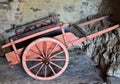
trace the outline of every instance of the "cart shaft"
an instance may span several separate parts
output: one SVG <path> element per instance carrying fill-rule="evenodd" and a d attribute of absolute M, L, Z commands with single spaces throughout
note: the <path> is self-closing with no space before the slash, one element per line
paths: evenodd
<path fill-rule="evenodd" d="M 82 27 L 93 23 L 103 20 L 109 16 L 104 16 L 102 17 L 88 21 L 80 24 L 77 26 Z"/>
<path fill-rule="evenodd" d="M 73 46 L 79 43 L 81 43 L 85 41 L 99 36 L 111 31 L 116 29 L 120 27 L 120 25 L 118 24 L 114 26 L 108 28 L 95 33 L 87 36 L 87 37 L 80 38 L 69 43 L 69 47 Z"/>

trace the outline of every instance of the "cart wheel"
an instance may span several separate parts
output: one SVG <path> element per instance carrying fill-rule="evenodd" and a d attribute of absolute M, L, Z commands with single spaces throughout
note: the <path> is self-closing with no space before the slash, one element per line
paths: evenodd
<path fill-rule="evenodd" d="M 49 80 L 53 79 L 57 77 L 63 73 L 67 67 L 69 62 L 69 55 L 67 49 L 64 44 L 63 44 L 59 41 L 55 39 L 51 38 L 41 38 L 37 40 L 36 40 L 30 44 L 28 46 L 25 50 L 22 57 L 22 63 L 25 70 L 28 75 L 35 79 L 42 80 Z"/>

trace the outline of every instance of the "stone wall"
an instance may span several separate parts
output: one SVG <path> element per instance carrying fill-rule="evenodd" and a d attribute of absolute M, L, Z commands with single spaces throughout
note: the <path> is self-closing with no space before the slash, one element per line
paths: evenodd
<path fill-rule="evenodd" d="M 120 52 L 119 54 L 120 50 L 120 29 L 118 29 L 110 33 L 106 34 L 100 38 L 97 38 L 99 39 L 94 42 L 97 44 L 101 43 L 99 44 L 101 45 L 102 43 L 102 46 L 99 50 L 99 47 L 94 46 L 93 48 L 96 52 L 97 48 L 99 51 L 98 53 L 93 51 L 91 51 L 92 56 L 97 55 L 94 57 L 98 59 L 96 60 L 99 60 L 99 63 L 102 63 L 99 65 L 103 65 L 104 68 L 103 69 L 106 69 L 106 72 L 104 73 L 107 73 L 106 76 L 110 76 L 111 77 L 116 77 L 120 78 Z M 118 0 L 103 0 L 99 8 L 99 12 L 97 13 L 102 14 L 109 14 L 111 15 L 110 20 L 115 23 L 119 23 L 120 21 L 120 11 L 119 7 L 120 1 Z M 97 56 L 100 58 L 100 59 L 97 58 Z M 108 78 L 108 80 L 110 80 L 112 79 L 109 79 L 109 77 Z M 89 53 L 89 49 L 88 47 L 88 51 Z M 101 58 L 101 62 L 100 60 Z M 103 67 L 102 66 L 101 67 L 101 68 Z"/>
<path fill-rule="evenodd" d="M 111 32 L 105 34 L 91 40 L 89 40 L 79 45 L 80 46 L 80 50 L 81 49 L 91 58 L 96 62 L 96 66 L 100 68 L 101 70 L 101 74 L 102 72 L 101 76 L 104 78 L 106 78 L 106 76 L 111 76 L 120 77 L 119 72 L 120 74 L 119 69 L 119 55 L 120 57 L 119 52 L 120 48 L 119 45 L 120 29 L 116 29 L 118 30 L 115 30 Z M 104 20 L 95 24 L 89 25 L 89 26 L 84 28 L 86 32 L 91 33 L 97 32 L 103 29 L 110 27 L 112 25 L 114 25 L 112 23 L 106 20 Z"/>

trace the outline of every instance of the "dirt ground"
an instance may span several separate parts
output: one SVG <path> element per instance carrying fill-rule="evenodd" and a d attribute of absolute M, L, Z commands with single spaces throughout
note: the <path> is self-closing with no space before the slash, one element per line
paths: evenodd
<path fill-rule="evenodd" d="M 5 58 L 0 58 L 0 84 L 101 84 L 103 83 L 102 78 L 101 78 L 99 73 L 100 73 L 98 69 L 95 66 L 94 62 L 83 53 L 81 51 L 75 50 L 74 52 L 70 51 L 69 54 L 70 52 L 70 62 L 68 67 L 64 73 L 60 76 L 57 78 L 53 80 L 47 81 L 37 80 L 33 79 L 26 74 L 22 67 L 22 65 L 16 65 L 13 69 L 9 68 L 7 61 Z"/>

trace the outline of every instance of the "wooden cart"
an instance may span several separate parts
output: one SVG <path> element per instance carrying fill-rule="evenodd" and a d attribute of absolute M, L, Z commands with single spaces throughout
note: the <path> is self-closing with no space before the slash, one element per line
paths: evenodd
<path fill-rule="evenodd" d="M 19 36 L 10 39 L 10 42 L 2 46 L 2 48 L 4 48 L 12 46 L 13 50 L 13 51 L 10 52 L 5 54 L 10 66 L 12 67 L 17 64 L 22 63 L 24 69 L 28 75 L 35 79 L 42 80 L 48 80 L 53 79 L 57 77 L 63 73 L 67 67 L 69 62 L 69 54 L 67 48 L 68 48 L 77 44 L 96 37 L 116 29 L 119 27 L 119 24 L 115 25 L 111 27 L 95 33 L 93 34 L 88 35 L 83 31 L 81 27 L 89 24 L 94 23 L 101 20 L 105 19 L 108 16 L 104 16 L 87 22 L 76 25 L 77 24 L 73 24 L 73 27 L 80 32 L 83 36 L 84 37 L 76 37 L 73 33 L 68 31 L 66 33 L 65 28 L 69 28 L 69 24 L 64 24 L 60 23 L 59 25 L 49 26 L 44 30 L 39 29 L 39 28 L 32 33 L 32 34 L 28 32 L 28 33 L 21 36 L 17 35 Z M 60 30 L 58 31 L 62 33 L 61 34 L 50 37 L 49 36 L 50 35 L 52 31 L 57 31 L 55 30 Z M 24 44 L 26 40 L 27 42 L 28 40 L 28 45 L 25 45 L 24 47 L 17 49 L 16 45 L 20 43 Z M 49 35 L 47 36 L 44 34 L 48 34 L 49 32 Z M 36 38 L 37 36 L 37 40 Z M 34 37 L 34 41 L 33 39 Z"/>

